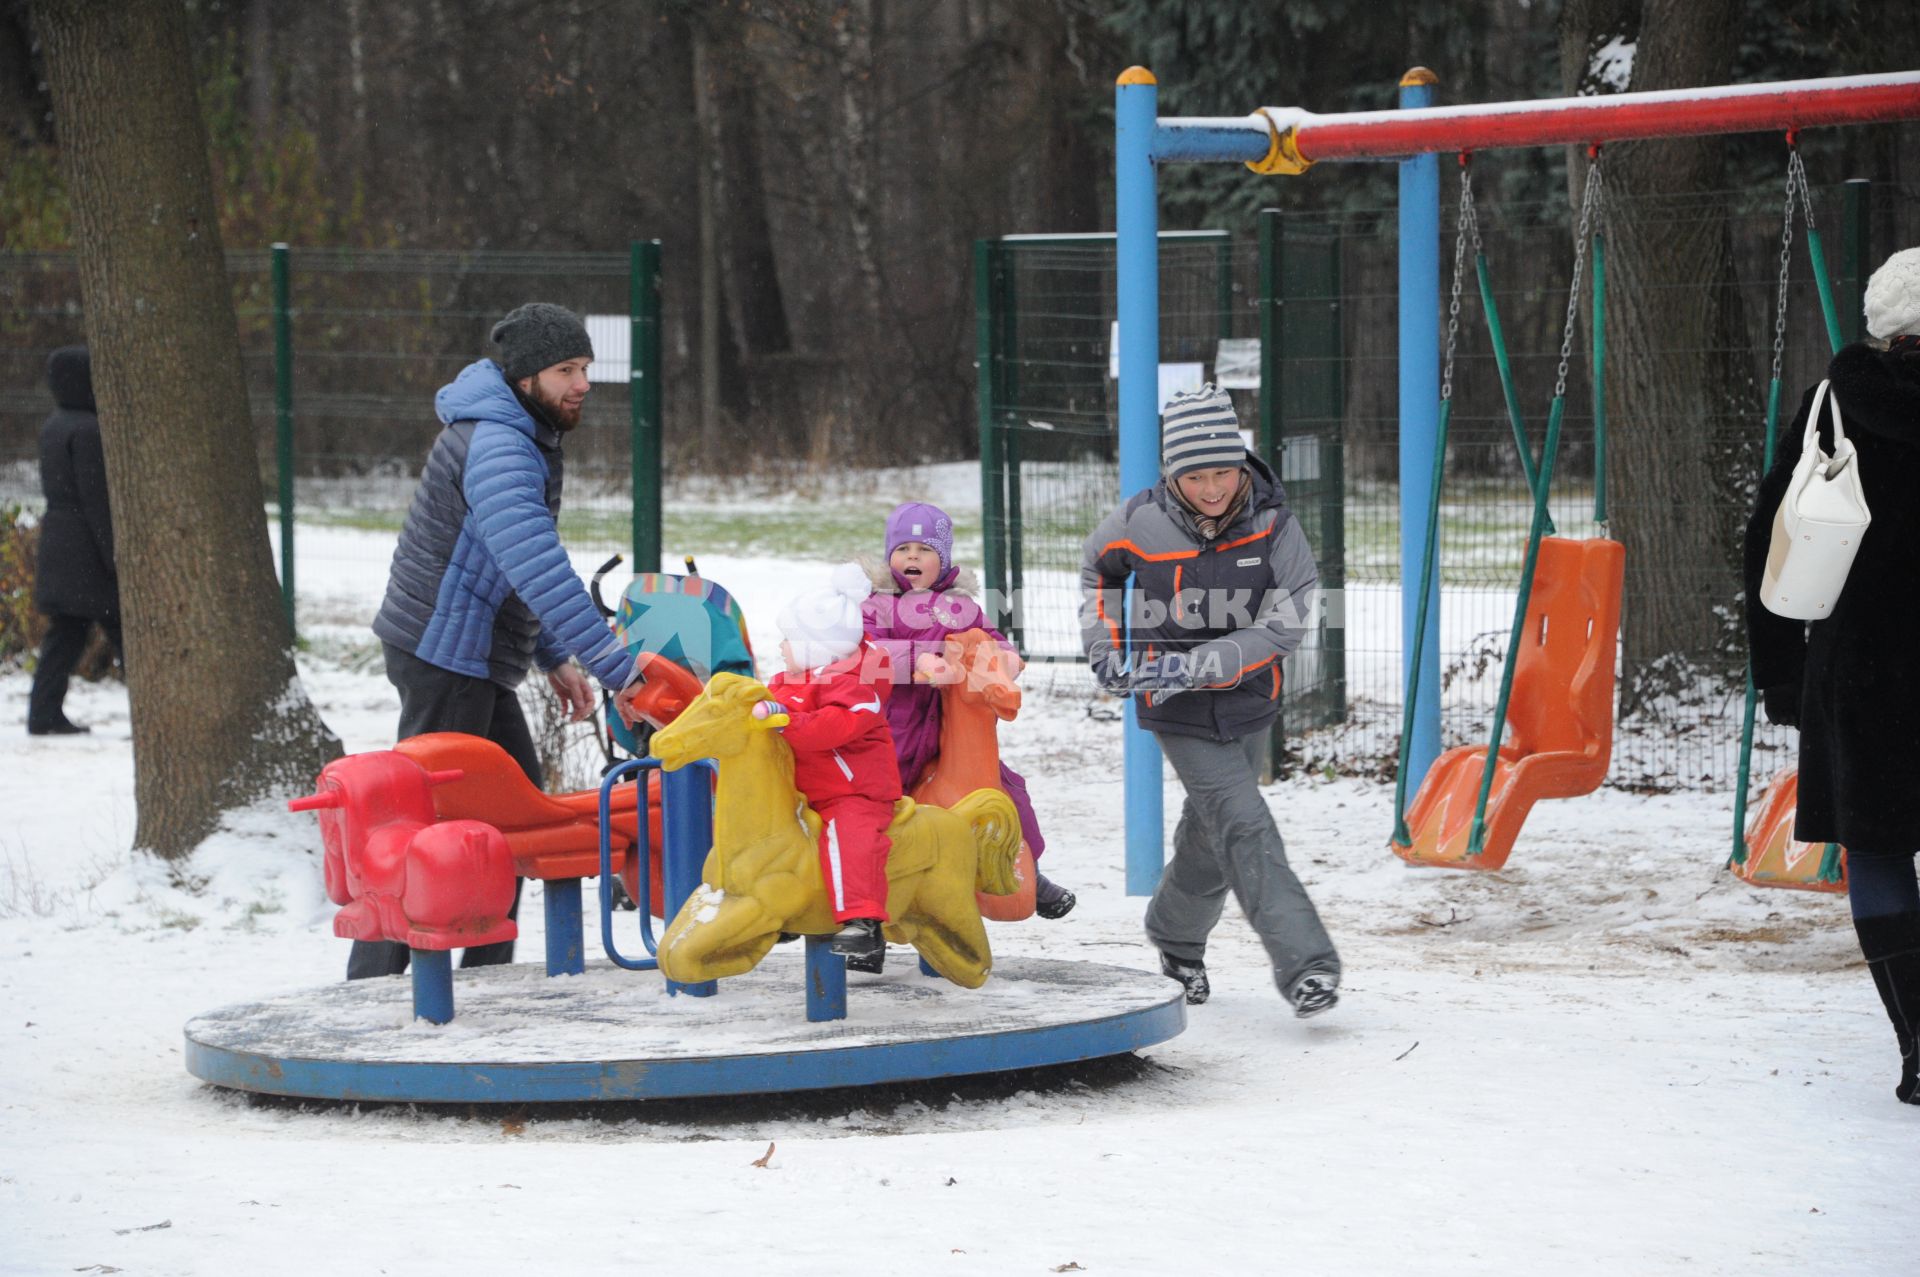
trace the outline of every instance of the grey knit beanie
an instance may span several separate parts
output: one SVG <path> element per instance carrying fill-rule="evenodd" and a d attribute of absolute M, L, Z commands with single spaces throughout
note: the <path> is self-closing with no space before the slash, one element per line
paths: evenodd
<path fill-rule="evenodd" d="M 570 310 L 555 304 L 532 302 L 513 309 L 493 327 L 490 340 L 501 347 L 500 361 L 507 381 L 514 382 L 533 376 L 554 365 L 573 358 L 593 358 L 593 348 L 583 321 Z"/>
<path fill-rule="evenodd" d="M 1238 467 L 1245 465 L 1247 452 L 1229 394 L 1210 383 L 1197 390 L 1178 393 L 1167 403 L 1162 415 L 1162 474 L 1172 480 L 1196 470 Z"/>

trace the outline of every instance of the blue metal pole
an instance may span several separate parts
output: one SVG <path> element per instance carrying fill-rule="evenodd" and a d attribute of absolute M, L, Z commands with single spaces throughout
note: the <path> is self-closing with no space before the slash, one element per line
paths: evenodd
<path fill-rule="evenodd" d="M 806 1002 L 806 1017 L 809 1022 L 820 1022 L 847 1018 L 846 960 L 830 950 L 830 937 L 810 935 L 805 938 Z"/>
<path fill-rule="evenodd" d="M 1152 149 L 1157 125 L 1157 82 L 1146 68 L 1134 67 L 1121 74 L 1116 85 L 1116 250 L 1119 339 L 1119 439 L 1121 499 L 1153 484 L 1158 478 L 1158 388 L 1159 320 L 1156 181 Z M 1128 895 L 1149 895 L 1157 887 L 1164 861 L 1162 757 L 1157 741 L 1139 725 L 1134 701 L 1128 699 L 1124 730 L 1124 794 L 1126 838 L 1126 888 Z"/>
<path fill-rule="evenodd" d="M 1400 538 L 1403 687 L 1410 685 L 1429 509 L 1428 475 L 1432 474 L 1439 423 L 1439 383 L 1440 245 L 1438 156 L 1426 153 L 1400 162 L 1398 189 L 1398 295 Z M 1439 573 L 1435 572 L 1428 598 L 1427 621 L 1407 765 L 1410 781 L 1416 789 L 1439 754 Z M 1426 68 L 1413 68 L 1400 81 L 1400 108 L 1431 106 L 1437 77 Z"/>
<path fill-rule="evenodd" d="M 415 948 L 410 956 L 414 1017 L 435 1024 L 446 1024 L 453 1019 L 454 1013 L 450 950 L 427 950 Z"/>
<path fill-rule="evenodd" d="M 701 881 L 701 872 L 713 841 L 713 770 L 710 764 L 700 763 L 661 773 L 662 827 L 664 846 L 662 850 L 663 916 L 669 925 Z M 717 981 L 682 983 L 668 980 L 668 991 L 699 997 L 713 996 L 717 991 Z"/>
<path fill-rule="evenodd" d="M 547 880 L 543 885 L 546 944 L 546 968 L 548 977 L 584 973 L 584 949 L 581 881 L 577 878 Z"/>

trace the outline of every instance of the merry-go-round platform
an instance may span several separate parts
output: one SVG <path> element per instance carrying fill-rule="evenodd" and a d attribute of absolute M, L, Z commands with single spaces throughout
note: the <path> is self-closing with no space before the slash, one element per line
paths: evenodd
<path fill-rule="evenodd" d="M 798 944 L 779 949 L 750 973 L 721 981 L 716 996 L 670 996 L 662 979 L 595 961 L 582 974 L 552 977 L 538 964 L 480 967 L 454 974 L 460 1015 L 440 1026 L 414 1018 L 413 985 L 403 976 L 338 983 L 208 1012 L 185 1025 L 187 1070 L 216 1086 L 269 1095 L 339 1101 L 514 1104 L 637 1100 L 791 1092 L 1022 1070 L 1117 1055 L 1168 1040 L 1186 1027 L 1181 987 L 1154 973 L 1082 961 L 1010 958 L 997 962 L 985 986 L 971 991 L 920 972 L 911 955 L 895 949 L 886 973 L 847 979 L 845 1018 L 810 1023 L 805 1008 L 805 960 Z"/>

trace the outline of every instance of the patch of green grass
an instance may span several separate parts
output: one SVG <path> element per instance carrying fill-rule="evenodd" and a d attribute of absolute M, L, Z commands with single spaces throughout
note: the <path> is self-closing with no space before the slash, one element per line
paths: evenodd
<path fill-rule="evenodd" d="M 679 500 L 669 497 L 662 515 L 663 541 L 669 553 L 839 561 L 861 554 L 877 557 L 881 553 L 885 518 L 898 500 L 888 495 L 822 495 L 809 498 L 770 498 L 761 502 Z M 625 549 L 631 542 L 631 512 L 615 505 L 564 505 L 559 522 L 562 541 L 573 549 Z M 398 534 L 405 516 L 402 510 L 309 507 L 300 511 L 301 525 Z M 976 516 L 956 518 L 956 553 L 962 562 L 978 567 L 981 551 L 981 529 Z"/>
<path fill-rule="evenodd" d="M 1441 501 L 1440 552 L 1443 584 L 1464 586 L 1516 582 L 1522 567 L 1532 510 L 1522 487 L 1510 480 L 1457 481 L 1444 488 Z M 1346 565 L 1349 580 L 1399 580 L 1400 570 L 1399 486 L 1388 483 L 1362 481 L 1349 484 L 1345 504 Z M 1549 508 L 1557 529 L 1575 536 L 1588 536 L 1593 528 L 1591 486 L 1565 487 L 1556 484 Z"/>

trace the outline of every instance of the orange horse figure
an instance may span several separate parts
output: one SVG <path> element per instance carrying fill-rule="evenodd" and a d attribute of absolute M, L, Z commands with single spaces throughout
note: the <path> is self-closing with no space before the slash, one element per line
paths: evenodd
<path fill-rule="evenodd" d="M 937 755 L 909 793 L 916 802 L 950 808 L 978 789 L 1001 789 L 997 725 L 1019 715 L 1023 694 L 1014 680 L 1020 670 L 1020 659 L 985 631 L 977 628 L 952 634 L 944 640 L 943 669 L 915 673 L 915 678 L 939 685 L 941 716 Z M 1037 872 L 1032 854 L 1023 837 L 1015 864 L 1016 891 L 1008 895 L 979 894 L 980 916 L 997 921 L 1019 921 L 1034 913 Z"/>

